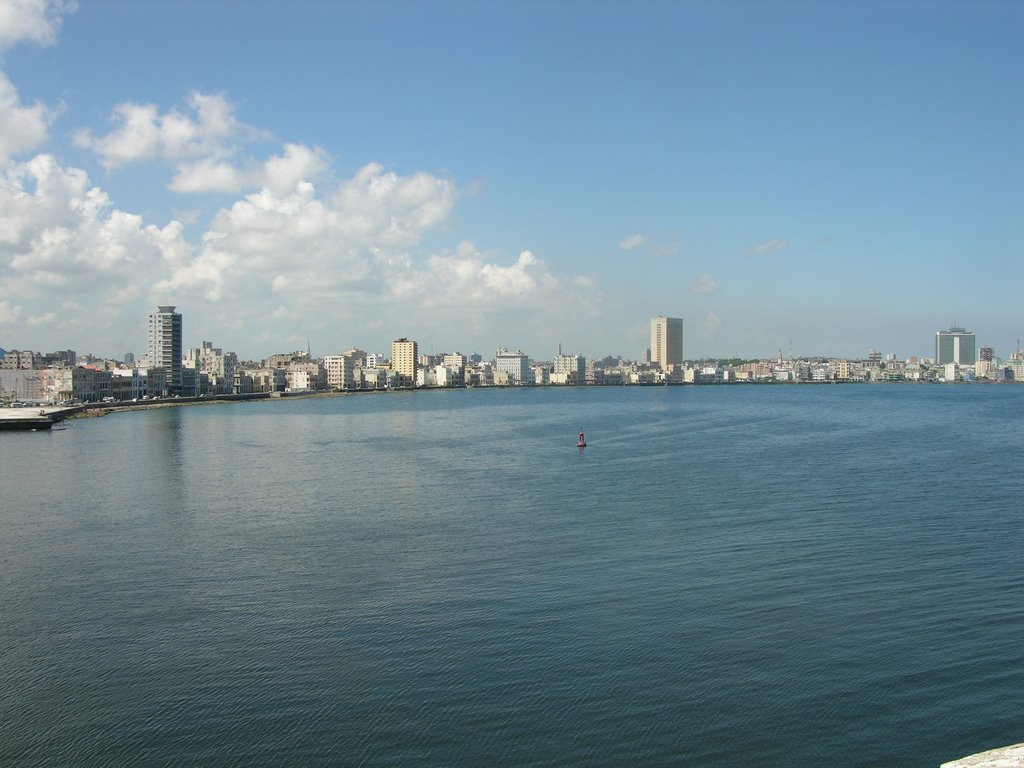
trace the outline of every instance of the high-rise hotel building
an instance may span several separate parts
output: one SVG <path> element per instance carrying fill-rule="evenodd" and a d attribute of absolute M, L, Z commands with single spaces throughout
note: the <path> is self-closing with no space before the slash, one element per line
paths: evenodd
<path fill-rule="evenodd" d="M 497 348 L 495 358 L 495 371 L 507 374 L 509 384 L 520 385 L 526 385 L 532 383 L 529 356 L 519 350 L 512 351 L 505 348 Z"/>
<path fill-rule="evenodd" d="M 683 319 L 660 316 L 651 319 L 651 363 L 665 370 L 672 366 L 681 366 L 683 362 Z"/>
<path fill-rule="evenodd" d="M 415 386 L 417 378 L 418 346 L 416 342 L 403 337 L 392 342 L 391 361 L 391 369 L 398 373 L 404 380 L 405 386 Z"/>
<path fill-rule="evenodd" d="M 174 312 L 176 306 L 160 305 L 156 312 L 148 314 L 148 355 L 150 368 L 163 368 L 166 372 L 168 394 L 180 396 L 182 389 L 182 314 Z"/>
<path fill-rule="evenodd" d="M 976 352 L 976 336 L 974 332 L 967 331 L 963 328 L 951 326 L 949 330 L 940 331 L 936 332 L 936 350 L 935 361 L 939 364 L 955 363 L 959 365 L 973 365 L 977 361 Z"/>

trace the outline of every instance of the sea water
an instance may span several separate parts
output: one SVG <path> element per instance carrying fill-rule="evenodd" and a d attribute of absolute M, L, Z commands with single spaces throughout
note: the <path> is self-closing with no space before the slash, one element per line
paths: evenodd
<path fill-rule="evenodd" d="M 52 433 L 0 433 L 0 766 L 240 765 L 493 766 L 930 766 L 975 751 L 1024 740 L 1024 387 L 1013 385 L 746 386 L 494 389 L 392 393 L 135 411 L 76 421 Z M 574 445 L 582 428 L 589 447 Z"/>

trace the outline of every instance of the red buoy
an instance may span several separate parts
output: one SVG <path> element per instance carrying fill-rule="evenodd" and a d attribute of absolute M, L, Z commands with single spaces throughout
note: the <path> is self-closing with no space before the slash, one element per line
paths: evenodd
<path fill-rule="evenodd" d="M 584 436 L 584 432 L 581 430 L 579 433 L 577 447 L 582 448 L 586 447 L 585 437 Z"/>

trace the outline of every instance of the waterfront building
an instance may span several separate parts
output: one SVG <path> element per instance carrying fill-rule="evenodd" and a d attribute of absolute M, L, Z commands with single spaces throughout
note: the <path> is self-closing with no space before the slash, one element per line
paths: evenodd
<path fill-rule="evenodd" d="M 325 367 L 318 361 L 308 361 L 304 362 L 292 362 L 286 370 L 286 390 L 298 391 L 323 390 L 327 388 L 327 377 Z"/>
<path fill-rule="evenodd" d="M 326 369 L 327 385 L 328 389 L 346 390 L 355 388 L 355 360 L 350 354 L 343 355 L 330 355 L 324 357 L 324 365 Z"/>
<path fill-rule="evenodd" d="M 993 347 L 986 346 L 982 346 L 979 351 L 979 360 L 989 362 L 993 362 L 995 358 L 994 351 Z"/>
<path fill-rule="evenodd" d="M 174 311 L 176 306 L 168 305 L 160 305 L 156 312 L 148 314 L 148 366 L 163 368 L 167 373 L 167 394 L 181 394 L 182 348 L 182 315 Z"/>
<path fill-rule="evenodd" d="M 666 370 L 671 366 L 680 366 L 683 362 L 683 319 L 659 316 L 651 319 L 651 364 Z"/>
<path fill-rule="evenodd" d="M 1007 363 L 1004 370 L 1010 372 L 1006 378 L 1016 381 L 1024 381 L 1024 358 L 1018 353 L 1014 353 L 1011 358 Z"/>
<path fill-rule="evenodd" d="M 417 379 L 418 344 L 404 337 L 392 342 L 391 369 L 400 376 L 398 386 L 413 386 Z"/>
<path fill-rule="evenodd" d="M 359 369 L 359 378 L 357 384 L 359 388 L 366 389 L 383 389 L 387 387 L 388 380 L 387 378 L 388 368 L 375 366 Z"/>
<path fill-rule="evenodd" d="M 77 364 L 77 356 L 75 350 L 62 350 L 60 351 L 52 352 L 41 355 L 39 363 L 39 367 L 75 367 Z"/>
<path fill-rule="evenodd" d="M 0 369 L 7 370 L 31 370 L 43 367 L 40 353 L 30 351 L 8 350 L 0 360 Z"/>
<path fill-rule="evenodd" d="M 578 385 L 586 383 L 587 378 L 586 373 L 587 369 L 585 356 L 581 355 L 564 355 L 560 353 L 555 358 L 553 363 L 552 382 Z"/>
<path fill-rule="evenodd" d="M 0 369 L 0 399 L 7 401 L 31 401 L 52 399 L 43 390 L 40 375 L 41 371 L 32 369 L 10 368 L 12 369 Z"/>
<path fill-rule="evenodd" d="M 248 369 L 243 371 L 242 383 L 244 387 L 245 380 L 248 379 L 249 392 L 257 393 L 262 392 L 284 392 L 287 388 L 287 371 L 282 368 L 262 367 L 264 368 Z M 245 389 L 235 394 L 242 394 L 246 393 Z"/>
<path fill-rule="evenodd" d="M 500 348 L 496 350 L 495 365 L 495 383 L 507 383 L 511 385 L 523 385 L 532 383 L 529 356 L 519 350 L 511 351 L 506 348 Z"/>
<path fill-rule="evenodd" d="M 453 369 L 442 364 L 438 364 L 418 369 L 417 387 L 454 387 L 463 385 L 463 368 Z"/>
<path fill-rule="evenodd" d="M 935 362 L 939 365 L 944 365 L 950 363 L 955 363 L 959 365 L 973 365 L 976 361 L 976 336 L 974 332 L 968 331 L 961 327 L 952 326 L 947 330 L 936 332 L 936 341 L 935 345 L 936 353 Z"/>
<path fill-rule="evenodd" d="M 310 361 L 310 355 L 308 351 L 299 350 L 289 353 L 282 353 L 269 356 L 266 360 L 266 367 L 273 368 L 287 369 L 294 363 L 304 363 Z"/>
<path fill-rule="evenodd" d="M 351 359 L 352 361 L 353 368 L 365 367 L 367 356 L 366 352 L 356 347 L 351 347 L 343 353 L 343 354 Z"/>
<path fill-rule="evenodd" d="M 112 371 L 82 367 L 66 368 L 51 368 L 38 371 L 39 391 L 38 399 L 56 402 L 68 400 L 77 400 L 83 402 L 97 402 L 113 396 Z"/>
<path fill-rule="evenodd" d="M 466 356 L 459 353 L 447 353 L 442 356 L 441 364 L 452 369 L 464 369 L 467 363 L 467 359 Z"/>
<path fill-rule="evenodd" d="M 225 392 L 229 391 L 234 367 L 238 364 L 237 355 L 232 352 L 225 353 L 219 348 L 214 348 L 212 342 L 202 340 L 200 348 L 191 348 L 185 351 L 184 369 L 194 369 L 200 374 L 197 378 L 197 394 Z M 206 374 L 205 381 L 201 374 Z"/>
<path fill-rule="evenodd" d="M 131 368 L 113 368 L 112 373 L 115 382 L 114 387 L 117 391 L 111 394 L 117 399 L 122 400 L 131 400 L 140 399 L 148 396 L 150 392 L 148 370 L 133 367 Z"/>

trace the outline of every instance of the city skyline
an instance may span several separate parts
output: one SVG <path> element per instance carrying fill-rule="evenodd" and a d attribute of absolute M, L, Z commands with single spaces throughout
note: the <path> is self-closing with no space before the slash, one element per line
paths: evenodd
<path fill-rule="evenodd" d="M 138 319 L 159 305 L 176 305 L 188 318 L 187 347 L 207 338 L 247 359 L 310 345 L 322 356 L 357 346 L 384 352 L 397 337 L 418 338 L 422 351 L 487 352 L 498 345 L 549 358 L 559 344 L 586 357 L 641 357 L 653 309 L 684 319 L 687 357 L 864 356 L 869 348 L 902 358 L 932 355 L 935 332 L 956 317 L 1005 358 L 1024 334 L 1016 293 L 1024 275 L 1019 219 L 1024 107 L 1010 95 L 1024 59 L 1016 38 L 1024 8 L 1004 2 L 819 5 L 783 2 L 593 4 L 345 3 L 250 4 L 242 21 L 236 4 L 175 3 L 0 2 L 0 348 L 71 349 L 118 357 L 147 348 Z"/>

